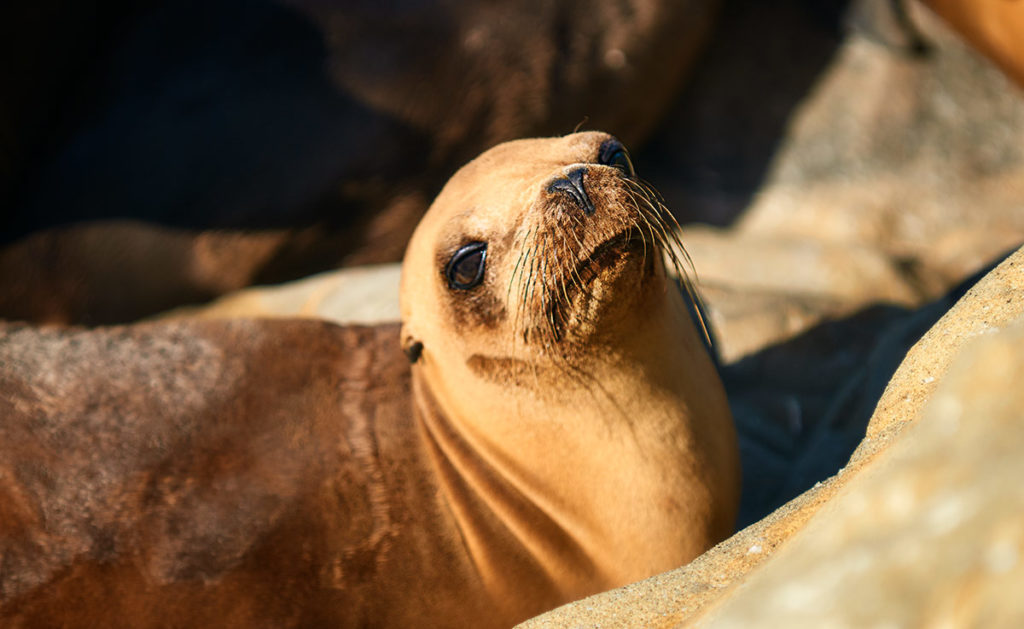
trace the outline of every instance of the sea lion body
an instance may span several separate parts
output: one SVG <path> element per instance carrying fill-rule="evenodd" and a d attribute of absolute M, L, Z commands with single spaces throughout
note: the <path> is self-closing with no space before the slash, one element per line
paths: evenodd
<path fill-rule="evenodd" d="M 736 443 L 724 391 L 679 292 L 669 287 L 660 251 L 669 241 L 651 192 L 638 183 L 614 137 L 587 132 L 564 138 L 507 143 L 486 153 L 453 176 L 421 223 L 406 254 L 402 279 L 402 326 L 341 327 L 319 321 L 177 321 L 96 330 L 5 327 L 0 342 L 0 432 L 0 618 L 6 626 L 507 626 L 559 604 L 682 565 L 730 532 L 739 495 Z"/>
<path fill-rule="evenodd" d="M 0 364 L 4 364 L 0 487 L 1 625 L 8 627 L 203 627 L 418 626 L 429 612 L 456 625 L 487 617 L 456 559 L 462 551 L 436 495 L 410 405 L 408 360 L 397 350 L 398 326 L 344 327 L 313 321 L 189 321 L 87 331 L 7 327 L 0 342 Z"/>

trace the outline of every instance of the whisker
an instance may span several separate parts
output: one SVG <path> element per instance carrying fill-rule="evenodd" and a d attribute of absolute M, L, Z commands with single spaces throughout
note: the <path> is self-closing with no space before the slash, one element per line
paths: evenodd
<path fill-rule="evenodd" d="M 527 231 L 523 238 L 522 249 L 511 274 L 509 280 L 506 295 L 506 302 L 511 294 L 511 290 L 518 272 L 523 261 L 529 250 L 525 243 L 529 239 L 532 229 Z"/>
<path fill-rule="evenodd" d="M 694 303 L 697 319 L 704 337 L 710 347 L 713 344 L 704 314 L 706 308 L 698 289 L 699 281 L 694 263 L 688 252 L 682 243 L 680 234 L 682 230 L 674 216 L 668 211 L 663 199 L 655 189 L 641 180 L 629 182 L 641 194 L 664 238 L 664 247 L 670 258 L 679 281 L 685 290 L 689 299 Z"/>

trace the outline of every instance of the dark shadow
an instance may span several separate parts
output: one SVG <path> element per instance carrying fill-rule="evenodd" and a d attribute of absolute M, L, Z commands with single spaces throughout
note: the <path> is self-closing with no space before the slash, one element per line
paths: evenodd
<path fill-rule="evenodd" d="M 89 220 L 131 217 L 177 228 L 264 228 L 305 226 L 328 219 L 331 228 L 363 232 L 358 214 L 380 210 L 405 185 L 429 199 L 456 163 L 431 164 L 431 138 L 331 85 L 329 71 L 332 30 L 291 5 L 275 0 L 166 1 L 162 0 L 97 0 L 80 3 L 58 3 L 49 9 L 3 9 L 12 50 L 6 76 L 18 98 L 0 108 L 1 121 L 18 121 L 0 136 L 17 136 L 0 150 L 0 244 L 40 229 Z M 727 224 L 735 218 L 760 184 L 793 111 L 827 67 L 839 43 L 846 0 L 725 0 L 718 23 L 711 29 L 709 45 L 688 85 L 639 159 L 644 176 L 661 191 L 682 220 Z M 395 51 L 382 44 L 368 60 L 390 73 Z M 419 39 L 451 40 L 452 32 L 419 32 Z M 519 129 L 528 133 L 564 128 L 554 118 L 540 128 Z M 417 56 L 399 46 L 399 62 L 416 64 Z M 412 0 L 394 10 L 411 11 L 423 2 Z M 473 143 L 469 154 L 457 153 L 459 163 L 481 149 Z M 52 47 L 32 46 L 53 34 Z M 555 94 L 554 103 L 581 98 Z"/>
<path fill-rule="evenodd" d="M 709 45 L 688 84 L 646 147 L 637 153 L 638 170 L 660 191 L 680 222 L 702 222 L 718 225 L 730 225 L 749 204 L 754 193 L 759 189 L 794 111 L 828 67 L 843 38 L 842 24 L 848 0 L 726 0 Z"/>
<path fill-rule="evenodd" d="M 49 116 L 50 137 L 37 140 L 26 156 L 25 179 L 8 200 L 0 242 L 9 242 L 35 230 L 99 219 L 130 218 L 177 228 L 221 228 L 256 229 L 324 224 L 331 228 L 357 230 L 364 203 L 376 208 L 400 190 L 379 185 L 380 173 L 388 173 L 391 181 L 407 183 L 424 170 L 429 153 L 425 137 L 337 89 L 330 81 L 324 32 L 305 15 L 274 0 L 185 1 L 181 2 L 135 2 L 130 30 L 98 7 L 79 56 L 90 59 L 69 70 L 63 98 L 40 98 L 48 106 L 59 99 L 63 106 Z M 31 74 L 39 69 L 28 65 L 21 74 Z M 57 16 L 48 16 L 54 25 L 65 23 Z"/>
<path fill-rule="evenodd" d="M 743 494 L 737 525 L 739 529 L 757 521 L 842 468 L 864 436 L 869 421 L 884 390 L 909 349 L 983 276 L 1000 263 L 1004 255 L 938 300 L 914 310 L 888 305 L 873 305 L 844 318 L 822 323 L 787 341 L 767 348 L 721 369 L 738 432 L 743 466 Z"/>
<path fill-rule="evenodd" d="M 147 0 L 83 0 L 75 2 L 10 2 L 0 4 L 0 46 L 5 62 L 0 68 L 0 79 L 4 87 L 4 96 L 0 101 L 0 243 L 8 239 L 22 219 L 15 209 L 25 191 L 25 179 L 37 170 L 70 133 L 66 103 L 79 97 L 86 88 L 96 60 L 109 54 L 112 42 L 118 39 L 126 24 L 145 8 Z"/>

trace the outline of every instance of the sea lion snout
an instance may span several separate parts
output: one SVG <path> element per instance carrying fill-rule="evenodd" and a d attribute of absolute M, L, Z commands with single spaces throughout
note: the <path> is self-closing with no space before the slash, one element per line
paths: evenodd
<path fill-rule="evenodd" d="M 548 184 L 545 189 L 550 193 L 564 193 L 574 200 L 587 216 L 593 215 L 595 211 L 594 205 L 586 189 L 584 179 L 588 170 L 586 166 L 581 165 L 573 168 L 567 172 L 565 177 L 558 178 Z"/>

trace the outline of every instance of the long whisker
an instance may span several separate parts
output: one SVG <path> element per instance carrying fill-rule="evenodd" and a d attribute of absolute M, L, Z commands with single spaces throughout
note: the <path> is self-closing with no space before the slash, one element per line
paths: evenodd
<path fill-rule="evenodd" d="M 523 238 L 522 249 L 519 255 L 509 278 L 506 295 L 506 302 L 509 297 L 518 272 L 520 271 L 523 260 L 528 255 L 529 249 L 526 245 L 532 231 L 532 229 L 527 231 Z"/>
<path fill-rule="evenodd" d="M 676 271 L 678 279 L 685 290 L 689 299 L 694 303 L 697 319 L 705 339 L 710 346 L 713 344 L 704 314 L 706 308 L 697 288 L 698 280 L 694 263 L 681 241 L 680 234 L 682 230 L 675 218 L 667 209 L 661 196 L 648 184 L 640 180 L 626 180 L 634 191 L 638 192 L 648 210 L 641 212 L 650 217 L 661 233 L 665 251 Z"/>

